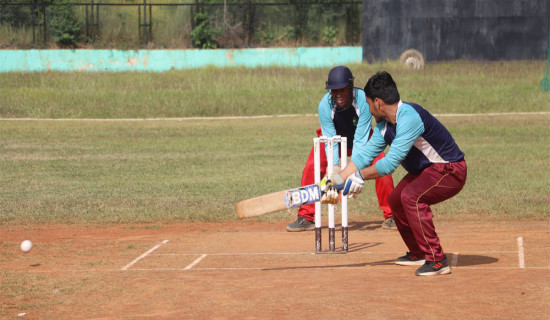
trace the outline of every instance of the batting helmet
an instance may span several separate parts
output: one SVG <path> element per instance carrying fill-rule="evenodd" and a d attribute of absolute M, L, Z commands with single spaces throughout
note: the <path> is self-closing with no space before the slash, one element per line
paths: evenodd
<path fill-rule="evenodd" d="M 349 84 L 353 82 L 354 78 L 349 68 L 345 66 L 336 66 L 329 72 L 328 79 L 326 83 L 326 90 L 345 88 Z"/>

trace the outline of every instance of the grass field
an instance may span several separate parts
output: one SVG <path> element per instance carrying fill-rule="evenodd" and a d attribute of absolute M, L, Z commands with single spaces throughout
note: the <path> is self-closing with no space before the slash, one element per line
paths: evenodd
<path fill-rule="evenodd" d="M 0 74 L 0 117 L 19 118 L 127 118 L 270 115 L 315 113 L 320 99 L 325 92 L 324 87 L 329 68 L 310 69 L 300 68 L 260 68 L 256 69 L 238 68 L 204 68 L 160 73 L 18 73 Z M 368 78 L 377 71 L 386 70 L 392 73 L 404 98 L 424 105 L 434 113 L 471 113 L 529 111 L 548 111 L 550 107 L 548 94 L 539 90 L 539 83 L 544 74 L 546 61 L 494 62 L 489 63 L 457 61 L 445 63 L 429 64 L 422 72 L 408 72 L 395 63 L 349 65 L 356 78 L 355 85 L 363 88 Z"/>
<path fill-rule="evenodd" d="M 209 68 L 198 70 L 174 71 L 158 74 L 149 73 L 97 74 L 75 73 L 25 73 L 0 75 L 0 118 L 32 118 L 32 120 L 0 121 L 0 224 L 72 222 L 76 223 L 111 222 L 231 221 L 236 219 L 235 204 L 239 200 L 299 185 L 302 169 L 311 147 L 318 121 L 314 114 L 322 94 L 328 69 L 218 69 Z M 545 66 L 544 62 L 463 62 L 431 64 L 422 72 L 408 72 L 389 62 L 384 64 L 351 66 L 356 76 L 356 85 L 362 87 L 369 76 L 377 70 L 388 70 L 394 75 L 404 100 L 420 103 L 433 113 L 481 114 L 477 116 L 441 116 L 440 120 L 447 126 L 466 155 L 469 173 L 465 189 L 456 197 L 433 208 L 441 219 L 550 219 L 550 175 L 547 170 L 550 164 L 550 113 L 550 96 L 540 91 L 538 85 Z M 350 205 L 351 217 L 380 216 L 371 182 L 363 194 Z M 103 121 L 75 119 L 109 119 L 208 116 L 283 115 L 302 114 L 298 116 L 243 119 L 178 119 L 162 121 Z M 263 220 L 292 220 L 294 211 L 265 216 Z M 482 115 L 488 112 L 540 112 L 535 114 Z M 74 118 L 67 121 L 36 121 L 45 118 Z M 396 183 L 404 173 L 400 168 L 393 176 Z"/>

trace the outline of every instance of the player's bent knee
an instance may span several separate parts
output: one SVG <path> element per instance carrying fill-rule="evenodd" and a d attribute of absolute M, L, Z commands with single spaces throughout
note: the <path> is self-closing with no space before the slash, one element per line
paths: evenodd
<path fill-rule="evenodd" d="M 404 189 L 400 196 L 400 199 L 403 206 L 412 206 L 416 205 L 420 196 L 419 195 L 415 193 L 407 192 Z"/>
<path fill-rule="evenodd" d="M 392 192 L 388 197 L 388 203 L 393 213 L 394 212 L 401 212 L 402 210 L 401 195 L 396 192 Z"/>

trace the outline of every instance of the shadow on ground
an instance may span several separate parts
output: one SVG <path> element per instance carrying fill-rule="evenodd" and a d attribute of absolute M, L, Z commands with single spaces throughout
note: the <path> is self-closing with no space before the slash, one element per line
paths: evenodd
<path fill-rule="evenodd" d="M 390 260 L 386 260 L 373 262 L 358 263 L 354 264 L 330 265 L 305 266 L 291 267 L 268 268 L 261 269 L 265 271 L 283 270 L 287 270 L 310 269 L 323 269 L 346 268 L 352 268 L 357 267 L 357 268 L 369 266 L 393 265 L 394 265 L 394 259 Z"/>
<path fill-rule="evenodd" d="M 499 261 L 499 259 L 494 257 L 479 255 L 465 255 L 459 254 L 457 257 L 457 261 L 456 266 L 465 266 L 486 265 L 495 263 Z M 452 261 L 455 257 L 455 255 L 451 253 L 447 253 L 447 258 L 449 262 Z"/>
<path fill-rule="evenodd" d="M 350 222 L 348 226 L 349 231 L 350 230 L 373 230 L 380 229 L 382 226 L 383 221 L 364 221 L 360 222 Z"/>

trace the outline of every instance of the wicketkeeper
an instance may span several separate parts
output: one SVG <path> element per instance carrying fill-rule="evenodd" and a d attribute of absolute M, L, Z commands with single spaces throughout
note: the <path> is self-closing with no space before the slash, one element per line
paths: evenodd
<path fill-rule="evenodd" d="M 329 73 L 325 89 L 330 90 L 323 97 L 319 104 L 318 112 L 321 128 L 317 130 L 317 135 L 331 137 L 337 135 L 348 138 L 348 155 L 351 156 L 365 147 L 372 131 L 371 124 L 372 116 L 369 112 L 369 107 L 366 102 L 364 93 L 362 89 L 354 87 L 354 78 L 349 68 L 345 66 L 335 66 Z M 388 203 L 388 198 L 394 187 L 391 175 L 375 179 L 375 186 L 379 204 L 385 219 L 381 227 L 389 229 L 395 228 L 390 207 Z M 287 226 L 287 231 L 303 231 L 315 229 L 314 219 L 315 209 L 315 204 L 309 204 L 299 207 L 297 220 Z M 302 174 L 301 186 L 304 186 L 315 183 L 314 168 L 314 152 L 312 148 Z M 327 161 L 326 153 L 329 148 L 321 144 L 321 178 L 326 175 Z M 329 165 L 339 166 L 340 162 L 338 144 L 334 144 L 334 163 Z M 376 162 L 384 157 L 382 149 L 373 160 Z"/>

